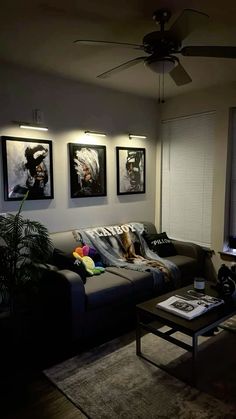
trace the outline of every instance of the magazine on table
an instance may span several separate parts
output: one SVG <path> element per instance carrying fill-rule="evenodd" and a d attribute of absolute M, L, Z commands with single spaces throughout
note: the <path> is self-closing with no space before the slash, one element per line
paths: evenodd
<path fill-rule="evenodd" d="M 184 318 L 190 320 L 198 316 L 199 316 L 215 307 L 216 307 L 224 303 L 224 300 L 205 294 L 197 292 L 193 290 L 189 290 L 186 294 L 180 295 L 176 294 L 161 302 L 156 305 L 156 307 L 171 312 Z"/>

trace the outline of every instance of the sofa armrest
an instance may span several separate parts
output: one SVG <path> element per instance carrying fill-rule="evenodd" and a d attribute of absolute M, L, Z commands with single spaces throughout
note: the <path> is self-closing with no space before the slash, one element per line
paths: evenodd
<path fill-rule="evenodd" d="M 63 285 L 68 288 L 71 298 L 72 306 L 76 305 L 78 310 L 79 309 L 82 313 L 85 309 L 85 291 L 84 284 L 79 274 L 73 271 L 65 269 L 61 270 L 54 265 L 50 264 L 37 264 L 37 266 L 41 271 L 43 280 L 47 281 L 47 285 L 51 287 L 53 286 L 55 287 Z"/>
<path fill-rule="evenodd" d="M 196 261 L 198 267 L 199 275 L 204 277 L 207 280 L 215 283 L 217 280 L 217 273 L 214 266 L 212 261 L 212 257 L 215 252 L 209 248 L 203 247 L 194 243 L 190 242 L 186 242 L 172 239 L 172 241 L 176 249 L 178 255 L 186 256 L 192 258 Z"/>
<path fill-rule="evenodd" d="M 70 293 L 72 310 L 75 314 L 75 312 L 81 313 L 85 311 L 85 291 L 84 284 L 80 276 L 76 272 L 69 270 L 63 269 L 65 270 L 60 270 L 56 271 L 57 275 L 64 281 L 67 283 Z"/>
<path fill-rule="evenodd" d="M 64 329 L 65 333 L 69 333 L 70 337 L 74 340 L 79 338 L 82 332 L 83 316 L 85 309 L 85 290 L 83 281 L 78 274 L 72 271 L 64 269 L 65 270 L 59 270 L 52 265 L 51 265 L 46 268 L 42 268 L 43 274 L 40 282 L 41 294 L 45 310 L 45 314 L 50 316 L 49 323 L 53 323 L 53 330 L 58 333 Z"/>
<path fill-rule="evenodd" d="M 174 245 L 177 252 L 177 254 L 187 256 L 198 260 L 199 258 L 201 259 L 204 255 L 204 249 L 200 246 L 194 243 L 181 241 L 177 240 L 172 240 Z"/>
<path fill-rule="evenodd" d="M 76 340 L 80 338 L 82 333 L 83 317 L 85 310 L 85 291 L 84 284 L 79 274 L 69 270 L 59 270 L 57 273 L 63 280 L 67 282 L 69 290 L 70 296 L 70 308 L 71 326 L 72 340 Z"/>

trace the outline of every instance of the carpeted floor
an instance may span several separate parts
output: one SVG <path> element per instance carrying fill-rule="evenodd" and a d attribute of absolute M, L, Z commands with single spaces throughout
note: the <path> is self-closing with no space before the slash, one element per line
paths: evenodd
<path fill-rule="evenodd" d="M 230 318 L 221 324 L 220 326 L 222 329 L 229 330 L 232 332 L 236 333 L 236 316 L 234 316 Z"/>
<path fill-rule="evenodd" d="M 179 419 L 231 419 L 236 418 L 236 384 L 235 380 L 236 362 L 235 354 L 236 342 L 236 334 L 222 331 L 212 338 L 201 338 L 201 344 L 199 354 L 199 379 L 197 388 L 192 387 L 181 379 L 188 380 L 191 369 L 190 354 L 178 347 L 151 334 L 145 335 L 142 339 L 142 351 L 158 363 L 167 366 L 173 374 L 177 374 L 180 379 L 176 378 L 135 355 L 135 341 L 133 332 L 90 351 L 72 358 L 45 371 L 45 374 L 68 398 L 90 418 L 95 419 L 117 418 L 140 419 L 168 419 L 172 418 Z"/>

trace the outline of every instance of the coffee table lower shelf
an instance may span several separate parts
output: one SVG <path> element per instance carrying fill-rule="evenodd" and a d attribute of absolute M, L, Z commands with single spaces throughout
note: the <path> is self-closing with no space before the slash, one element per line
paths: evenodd
<path fill-rule="evenodd" d="M 136 328 L 136 355 L 144 359 L 150 363 L 163 370 L 170 373 L 170 370 L 162 365 L 155 362 L 150 358 L 142 353 L 141 349 L 141 345 L 142 329 L 164 339 L 192 353 L 192 379 L 191 381 L 194 386 L 197 381 L 197 358 L 198 340 L 198 336 L 192 336 L 192 345 L 186 343 L 172 336 L 170 336 L 179 330 L 172 328 L 164 332 L 162 332 L 155 328 L 150 325 L 145 324 L 139 321 Z"/>

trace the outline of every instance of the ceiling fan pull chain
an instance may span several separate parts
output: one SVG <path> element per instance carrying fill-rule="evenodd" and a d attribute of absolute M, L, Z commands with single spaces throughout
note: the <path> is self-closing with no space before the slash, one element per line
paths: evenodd
<path fill-rule="evenodd" d="M 165 76 L 164 67 L 165 63 L 163 60 L 163 65 L 162 80 L 162 98 L 161 103 L 164 103 L 165 102 L 164 97 L 164 74 Z"/>
<path fill-rule="evenodd" d="M 159 72 L 158 77 L 158 81 L 159 85 L 158 92 L 158 103 L 161 103 L 161 75 Z"/>

